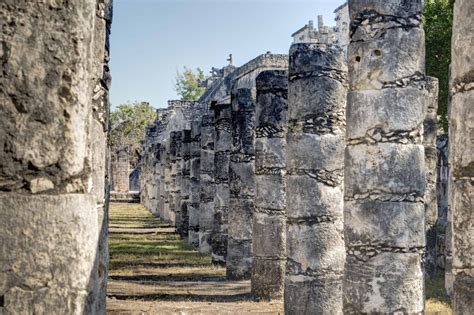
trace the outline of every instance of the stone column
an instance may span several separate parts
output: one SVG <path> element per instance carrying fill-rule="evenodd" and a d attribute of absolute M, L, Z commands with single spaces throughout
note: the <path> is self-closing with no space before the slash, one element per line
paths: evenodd
<path fill-rule="evenodd" d="M 214 117 L 213 112 L 208 111 L 202 116 L 201 129 L 201 146 L 200 169 L 200 193 L 199 216 L 199 252 L 208 255 L 212 253 L 212 234 L 214 219 L 214 203 L 215 187 L 214 176 L 215 172 L 214 159 Z"/>
<path fill-rule="evenodd" d="M 294 44 L 290 50 L 289 89 L 288 93 L 289 121 L 287 141 L 287 263 L 285 285 L 285 311 L 289 314 L 342 314 L 342 286 L 345 254 L 343 232 L 343 182 L 345 134 L 345 113 L 347 90 L 347 65 L 344 51 L 336 45 L 320 44 Z"/>
<path fill-rule="evenodd" d="M 125 146 L 118 149 L 116 153 L 115 159 L 112 164 L 113 176 L 113 190 L 116 192 L 128 193 L 129 189 L 129 175 L 130 171 L 129 158 L 128 147 Z"/>
<path fill-rule="evenodd" d="M 109 65 L 109 38 L 112 20 L 112 0 L 102 0 L 97 2 L 96 11 L 93 56 L 93 79 L 92 114 L 89 127 L 89 144 L 91 160 L 92 188 L 91 193 L 95 195 L 96 199 L 99 229 L 99 235 L 97 261 L 97 277 L 98 285 L 97 290 L 98 298 L 95 313 L 105 313 L 106 309 L 107 286 L 109 258 L 108 237 L 108 226 L 110 187 L 110 152 L 107 140 L 109 127 L 109 123 L 108 119 L 110 107 L 109 98 L 109 92 L 111 85 L 111 77 Z"/>
<path fill-rule="evenodd" d="M 184 237 L 188 237 L 189 220 L 188 207 L 189 203 L 190 191 L 190 157 L 191 129 L 184 129 L 182 132 L 182 144 L 181 148 L 182 162 L 182 175 L 181 198 L 181 213 L 180 226 L 178 230 L 179 234 Z"/>
<path fill-rule="evenodd" d="M 188 243 L 197 247 L 199 246 L 199 215 L 200 193 L 200 168 L 201 146 L 201 121 L 192 121 L 191 125 L 190 162 L 190 194 L 188 208 L 189 223 L 188 234 Z"/>
<path fill-rule="evenodd" d="M 107 276 L 106 219 L 108 196 L 108 182 L 103 181 L 108 173 L 106 138 L 108 109 L 107 94 L 109 83 L 105 44 L 110 24 L 110 8 L 108 2 L 91 0 L 69 2 L 65 7 L 52 2 L 30 1 L 2 1 L 0 5 L 0 41 L 2 47 L 0 69 L 0 131 L 2 146 L 0 161 L 0 267 L 1 298 L 0 314 L 26 314 L 52 312 L 59 314 L 94 314 L 105 313 L 105 283 Z"/>
<path fill-rule="evenodd" d="M 423 125 L 424 129 L 423 142 L 425 153 L 426 184 L 425 195 L 425 220 L 426 242 L 426 247 L 423 258 L 424 262 L 424 269 L 426 277 L 432 277 L 436 274 L 437 260 L 436 244 L 437 242 L 437 228 L 438 212 L 436 184 L 437 178 L 437 164 L 438 160 L 436 143 L 438 127 L 437 121 L 438 95 L 439 86 L 438 79 L 434 78 L 428 77 L 426 83 L 426 88 L 429 95 L 425 119 Z"/>
<path fill-rule="evenodd" d="M 254 153 L 255 111 L 255 96 L 250 88 L 235 89 L 232 93 L 232 137 L 231 158 L 229 174 L 230 200 L 230 206 L 228 220 L 229 224 L 228 229 L 228 245 L 226 267 L 227 279 L 247 279 L 251 277 L 252 255 L 252 234 L 255 188 L 255 157 Z"/>
<path fill-rule="evenodd" d="M 182 131 L 180 130 L 174 132 L 176 149 L 175 147 L 175 158 L 176 158 L 174 166 L 175 182 L 173 193 L 173 211 L 175 219 L 175 225 L 178 233 L 182 235 L 183 224 L 182 220 L 181 203 L 181 194 L 183 183 L 183 167 L 182 146 L 183 138 Z"/>
<path fill-rule="evenodd" d="M 287 129 L 288 93 L 288 72 L 281 70 L 261 72 L 256 79 L 257 96 L 256 115 L 255 166 L 255 180 L 256 184 L 255 197 L 255 211 L 253 219 L 253 261 L 251 283 L 252 292 L 257 298 L 269 300 L 283 298 L 286 261 L 286 141 L 285 137 Z"/>
<path fill-rule="evenodd" d="M 425 118 L 428 95 L 424 73 L 424 32 L 421 26 L 422 0 L 407 1 L 349 0 L 351 23 L 351 41 L 348 52 L 350 88 L 347 106 L 347 123 L 344 179 L 345 183 L 344 225 L 347 258 L 345 266 L 344 293 L 344 313 L 397 313 L 422 314 L 424 310 L 424 293 L 422 255 L 425 243 L 425 209 L 423 200 L 425 189 L 425 171 L 423 139 L 423 122 Z"/>
<path fill-rule="evenodd" d="M 215 166 L 215 194 L 214 198 L 215 210 L 213 227 L 212 252 L 212 261 L 216 264 L 225 264 L 227 253 L 227 244 L 228 218 L 230 197 L 229 184 L 229 173 L 230 151 L 232 140 L 231 117 L 231 104 L 220 104 L 214 106 L 215 124 L 215 156 L 214 160 Z"/>
<path fill-rule="evenodd" d="M 474 145 L 473 141 L 474 129 L 474 62 L 473 57 L 474 27 L 472 20 L 474 13 L 474 2 L 467 0 L 456 0 L 454 6 L 454 15 L 452 45 L 452 89 L 452 99 L 450 111 L 449 140 L 449 158 L 451 169 L 449 188 L 449 197 L 451 233 L 453 290 L 452 294 L 453 310 L 455 314 L 472 314 L 474 307 L 474 183 Z"/>
<path fill-rule="evenodd" d="M 169 204 L 168 203 L 168 188 L 169 190 L 168 181 L 169 171 L 167 165 L 167 157 L 168 153 L 167 149 L 166 142 L 163 142 L 160 147 L 160 168 L 161 170 L 159 186 L 160 186 L 160 192 L 159 209 L 159 217 L 165 221 L 169 220 L 168 215 Z"/>

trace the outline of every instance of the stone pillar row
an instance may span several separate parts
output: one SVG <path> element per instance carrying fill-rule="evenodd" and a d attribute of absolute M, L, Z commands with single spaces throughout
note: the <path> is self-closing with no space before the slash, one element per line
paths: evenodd
<path fill-rule="evenodd" d="M 438 81 L 424 74 L 424 34 L 421 24 L 422 0 L 404 1 L 351 0 L 349 4 L 351 41 L 347 53 L 331 42 L 292 45 L 290 50 L 288 71 L 266 70 L 256 77 L 256 88 L 233 86 L 229 103 L 212 103 L 199 120 L 191 121 L 191 128 L 172 132 L 160 148 L 158 198 L 159 214 L 174 224 L 179 232 L 202 253 L 211 255 L 214 263 L 226 265 L 228 279 L 251 279 L 252 292 L 256 297 L 267 300 L 285 297 L 285 314 L 320 314 L 401 313 L 420 314 L 424 312 L 424 276 L 434 276 L 437 263 L 436 142 Z M 470 2 L 457 0 L 453 44 L 453 65 L 450 154 L 451 168 L 449 233 L 447 246 L 450 250 L 448 286 L 452 288 L 454 307 L 458 314 L 467 314 L 472 308 L 472 177 L 472 144 L 465 135 L 471 133 L 472 68 L 468 60 L 471 31 L 465 21 L 473 10 Z"/>

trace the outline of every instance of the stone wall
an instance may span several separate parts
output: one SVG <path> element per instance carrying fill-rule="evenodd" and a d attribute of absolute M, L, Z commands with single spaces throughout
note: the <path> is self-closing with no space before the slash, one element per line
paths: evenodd
<path fill-rule="evenodd" d="M 0 226 L 1 262 L 0 313 L 19 314 L 54 312 L 60 314 L 92 314 L 105 313 L 106 282 L 108 265 L 107 226 L 109 175 L 107 142 L 110 76 L 108 66 L 108 40 L 112 15 L 111 1 L 89 0 L 72 2 L 65 6 L 49 1 L 43 2 L 7 1 L 0 3 L 0 41 L 3 46 L 0 82 L 0 132 L 4 149 L 0 157 L 0 203 L 1 215 Z"/>
<path fill-rule="evenodd" d="M 113 158 L 112 163 L 112 189 L 113 191 L 125 193 L 129 191 L 129 181 L 130 167 L 129 158 L 128 147 L 120 147 L 117 151 Z"/>

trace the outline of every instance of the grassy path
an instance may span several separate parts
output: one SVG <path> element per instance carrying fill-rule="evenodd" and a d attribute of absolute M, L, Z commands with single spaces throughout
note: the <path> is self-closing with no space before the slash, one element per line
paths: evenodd
<path fill-rule="evenodd" d="M 250 281 L 226 281 L 224 268 L 212 265 L 210 257 L 201 255 L 178 236 L 173 228 L 156 218 L 142 206 L 137 204 L 112 204 L 110 210 L 109 244 L 110 254 L 110 263 L 108 293 L 108 314 L 282 314 L 282 303 L 278 302 L 265 303 L 251 301 Z"/>

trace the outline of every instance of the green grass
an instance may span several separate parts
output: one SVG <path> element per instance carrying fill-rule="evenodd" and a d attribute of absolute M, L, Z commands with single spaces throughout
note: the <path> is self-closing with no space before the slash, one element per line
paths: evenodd
<path fill-rule="evenodd" d="M 121 269 L 128 272 L 134 268 L 142 268 L 147 265 L 168 264 L 189 264 L 190 266 L 200 264 L 207 264 L 211 265 L 211 257 L 200 255 L 195 248 L 189 245 L 176 234 L 170 233 L 169 225 L 155 217 L 141 205 L 119 204 L 112 204 L 110 208 L 110 228 L 114 230 L 109 236 L 110 270 L 113 272 L 120 272 Z M 134 229 L 134 233 L 139 229 L 143 229 L 145 234 L 135 234 L 131 233 L 126 229 Z"/>

